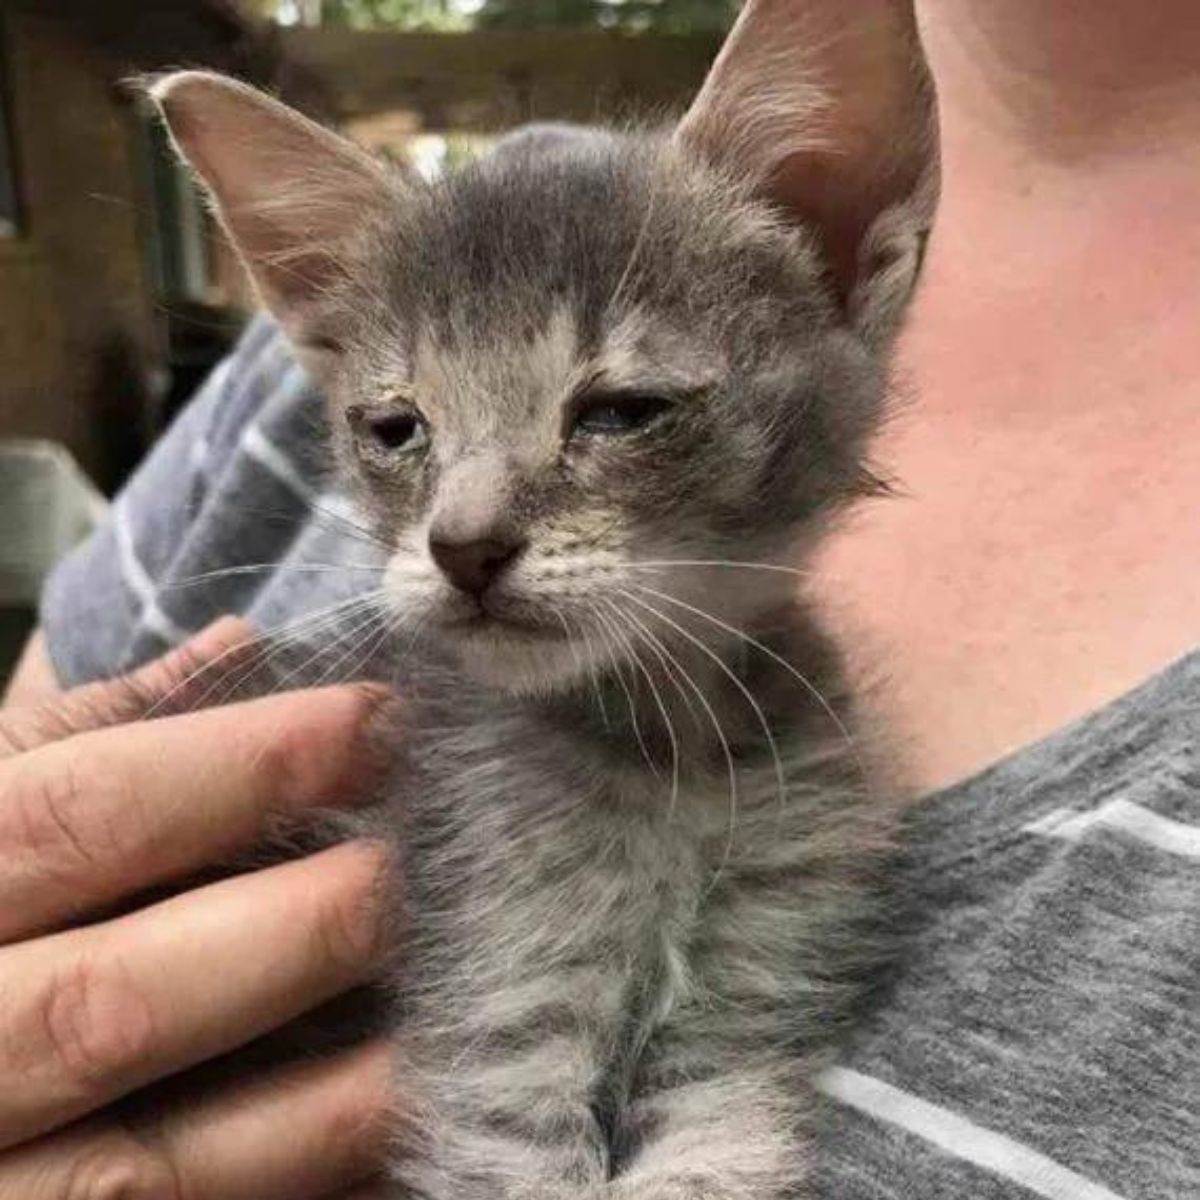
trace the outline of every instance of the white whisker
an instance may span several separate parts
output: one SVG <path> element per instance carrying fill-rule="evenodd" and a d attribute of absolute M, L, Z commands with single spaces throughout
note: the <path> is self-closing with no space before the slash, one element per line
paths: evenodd
<path fill-rule="evenodd" d="M 625 678 L 621 663 L 616 655 L 611 623 L 597 607 L 593 605 L 591 610 L 602 631 L 607 631 L 609 636 L 601 639 L 612 663 L 618 683 L 626 697 L 633 733 L 644 760 L 653 774 L 659 776 L 659 769 L 650 753 L 641 730 L 635 697 Z"/>
<path fill-rule="evenodd" d="M 652 569 L 657 570 L 681 567 L 698 568 L 725 568 L 779 573 L 806 580 L 813 577 L 813 573 L 779 564 L 758 562 L 730 560 L 701 560 L 681 559 L 679 560 L 635 560 L 621 564 L 623 569 Z"/>
<path fill-rule="evenodd" d="M 611 721 L 604 698 L 598 675 L 597 659 L 587 629 L 585 621 L 581 619 L 579 623 L 579 632 L 585 643 L 588 665 L 588 671 L 595 693 L 603 725 L 606 731 L 611 730 Z"/>
<path fill-rule="evenodd" d="M 248 506 L 238 506 L 237 511 L 242 514 L 261 518 L 267 523 L 292 526 L 299 530 L 310 524 L 338 533 L 369 548 L 381 550 L 390 556 L 394 548 L 368 528 L 361 525 L 344 515 L 314 503 L 306 506 L 302 512 L 296 514 L 267 509 L 260 509 Z"/>
<path fill-rule="evenodd" d="M 378 564 L 294 564 L 276 563 L 251 564 L 218 569 L 164 584 L 161 589 L 165 592 L 183 589 L 221 579 L 262 574 L 337 574 L 352 571 L 380 572 L 381 568 Z"/>
<path fill-rule="evenodd" d="M 732 849 L 733 831 L 735 827 L 738 807 L 738 795 L 736 767 L 730 745 L 715 711 L 702 690 L 688 671 L 654 633 L 632 613 L 624 612 L 625 617 L 641 629 L 643 636 L 673 663 L 698 700 L 708 717 L 723 752 L 728 769 L 730 813 L 730 833 L 725 856 L 709 884 L 709 891 L 716 884 Z"/>
<path fill-rule="evenodd" d="M 223 679 L 217 680 L 197 701 L 194 707 L 199 708 L 227 702 L 228 697 L 247 687 L 257 672 L 271 668 L 275 661 L 293 647 L 302 644 L 305 640 L 328 630 L 335 630 L 334 645 L 340 641 L 340 635 L 336 633 L 338 625 L 376 602 L 376 596 L 372 593 L 364 596 L 357 596 L 272 631 L 267 631 L 253 640 L 262 641 L 255 653 Z"/>
<path fill-rule="evenodd" d="M 626 641 L 623 633 L 619 633 L 631 659 L 640 671 L 650 690 L 663 722 L 670 746 L 672 759 L 671 768 L 671 792 L 669 812 L 673 814 L 677 808 L 680 778 L 680 751 L 677 735 L 666 705 L 651 672 L 646 666 L 638 654 L 635 640 Z M 600 601 L 612 612 L 619 621 L 625 615 L 620 608 L 611 601 Z"/>
<path fill-rule="evenodd" d="M 579 632 L 587 645 L 587 658 L 581 653 L 576 643 L 576 638 L 566 617 L 561 611 L 555 608 L 551 610 L 563 628 L 567 643 L 581 676 L 586 675 L 595 698 L 603 726 L 606 731 L 610 728 L 608 717 L 592 660 L 590 643 L 586 643 L 586 634 L 581 620 Z"/>
<path fill-rule="evenodd" d="M 620 591 L 623 597 L 647 611 L 672 628 L 709 658 L 735 686 L 753 710 L 765 736 L 773 761 L 781 810 L 786 807 L 787 797 L 786 777 L 775 737 L 761 705 L 749 689 L 726 662 L 714 651 L 680 624 L 645 601 L 638 598 L 625 591 Z"/>
<path fill-rule="evenodd" d="M 352 637 L 362 626 L 356 623 L 348 629 L 338 629 L 339 623 L 344 620 L 353 620 L 365 611 L 369 613 L 368 620 L 372 619 L 382 600 L 382 592 L 372 592 L 364 596 L 355 598 L 355 602 L 336 612 L 328 615 L 321 621 L 297 631 L 284 639 L 271 638 L 269 649 L 252 670 L 235 681 L 229 691 L 235 691 L 245 686 L 254 671 L 267 668 L 279 656 L 297 645 L 302 645 L 315 634 L 333 630 L 332 643 L 320 645 L 299 665 L 290 669 L 274 682 L 273 693 L 285 690 L 295 680 L 302 679 L 309 668 L 323 656 L 341 646 L 347 637 Z"/>
<path fill-rule="evenodd" d="M 144 720 L 152 719 L 164 710 L 176 696 L 205 674 L 218 668 L 223 661 L 241 654 L 258 641 L 297 629 L 302 630 L 309 624 L 323 622 L 328 618 L 363 602 L 364 596 L 355 596 L 279 626 L 273 631 L 255 632 L 236 644 L 228 648 L 215 658 L 204 662 L 182 679 L 152 705 L 143 716 Z M 213 693 L 226 679 L 217 679 L 191 707 L 196 708 L 204 707 Z M 267 651 L 263 647 L 251 658 L 252 663 Z"/>
<path fill-rule="evenodd" d="M 368 611 L 367 616 L 344 635 L 352 640 L 350 647 L 336 658 L 331 666 L 327 667 L 310 686 L 322 687 L 331 681 L 342 666 L 356 658 L 363 646 L 371 641 L 380 626 L 386 628 L 389 618 L 386 608 L 375 608 Z M 343 681 L 352 681 L 355 675 L 369 659 L 359 657 L 356 662 L 354 670 L 343 675 Z"/>
<path fill-rule="evenodd" d="M 863 778 L 867 777 L 865 766 L 858 754 L 854 739 L 849 729 L 820 690 L 792 664 L 768 646 L 751 635 L 692 605 L 666 593 L 638 584 L 631 584 L 638 590 L 686 610 L 720 628 L 750 645 L 785 669 L 806 691 L 817 703 L 830 719 L 847 745 Z"/>

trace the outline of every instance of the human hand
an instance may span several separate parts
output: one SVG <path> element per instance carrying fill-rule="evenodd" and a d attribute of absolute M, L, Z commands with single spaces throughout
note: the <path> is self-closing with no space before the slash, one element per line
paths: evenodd
<path fill-rule="evenodd" d="M 378 688 L 344 687 L 297 693 L 151 721 L 136 721 L 196 668 L 246 638 L 246 626 L 229 620 L 127 680 L 75 689 L 48 705 L 0 712 L 0 1200 L 178 1200 L 295 1200 L 326 1195 L 369 1175 L 382 1148 L 389 1077 L 387 1049 L 374 1043 L 325 1061 L 311 1062 L 128 1119 L 107 1107 L 153 1082 L 227 1053 L 368 979 L 380 950 L 382 849 L 368 843 L 348 843 L 293 862 L 222 880 L 113 917 L 104 913 L 155 885 L 168 884 L 253 844 L 270 824 L 319 806 L 350 802 L 365 784 L 364 728 L 382 696 Z"/>

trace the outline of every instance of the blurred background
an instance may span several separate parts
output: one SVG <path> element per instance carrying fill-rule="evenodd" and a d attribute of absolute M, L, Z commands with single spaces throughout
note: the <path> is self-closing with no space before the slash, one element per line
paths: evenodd
<path fill-rule="evenodd" d="M 40 580 L 52 562 L 88 529 L 112 494 L 231 344 L 254 303 L 237 264 L 129 78 L 173 66 L 207 66 L 248 79 L 385 154 L 406 158 L 430 174 L 479 149 L 498 133 L 531 119 L 614 120 L 679 111 L 699 84 L 736 10 L 736 0 L 0 0 L 0 679 L 29 626 Z"/>

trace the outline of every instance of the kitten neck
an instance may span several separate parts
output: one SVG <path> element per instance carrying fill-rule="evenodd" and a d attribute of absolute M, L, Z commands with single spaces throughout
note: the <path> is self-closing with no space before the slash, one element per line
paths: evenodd
<path fill-rule="evenodd" d="M 708 652 L 676 640 L 670 647 L 670 663 L 643 643 L 638 645 L 639 666 L 624 663 L 600 670 L 567 693 L 535 701 L 547 719 L 573 726 L 583 738 L 636 764 L 669 774 L 676 753 L 686 770 L 705 765 L 714 772 L 725 770 L 727 749 L 736 761 L 773 755 L 790 739 L 803 735 L 814 746 L 849 736 L 844 724 L 850 720 L 837 657 L 828 641 L 801 610 L 790 609 L 751 633 L 752 641 L 706 642 Z"/>

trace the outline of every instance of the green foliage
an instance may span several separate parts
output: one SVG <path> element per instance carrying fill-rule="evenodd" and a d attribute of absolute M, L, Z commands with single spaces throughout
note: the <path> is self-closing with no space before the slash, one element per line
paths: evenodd
<path fill-rule="evenodd" d="M 607 0 L 486 0 L 476 17 L 476 25 L 481 28 L 500 28 L 507 29 L 557 26 L 562 27 L 584 27 L 600 24 L 613 7 Z"/>
<path fill-rule="evenodd" d="M 322 22 L 365 29 L 376 28 L 459 30 L 470 28 L 515 29 L 558 27 L 598 27 L 678 33 L 695 32 L 720 32 L 727 29 L 737 9 L 737 0 L 485 0 L 477 12 L 468 13 L 462 0 L 322 0 Z M 278 8 L 278 0 L 254 0 L 260 6 Z"/>
<path fill-rule="evenodd" d="M 721 32 L 727 29 L 737 10 L 736 0 L 486 0 L 475 20 L 480 28 L 531 28 L 557 26 L 594 26 L 666 32 Z"/>
<path fill-rule="evenodd" d="M 460 30 L 469 27 L 469 21 L 447 0 L 324 0 L 322 7 L 322 22 L 331 25 L 346 25 L 358 29 L 391 28 L 426 30 Z"/>
<path fill-rule="evenodd" d="M 739 8 L 738 0 L 641 0 L 637 2 L 631 0 L 625 7 L 637 11 L 633 19 L 643 21 L 643 27 L 665 32 L 711 32 L 724 33 L 730 28 Z"/>

